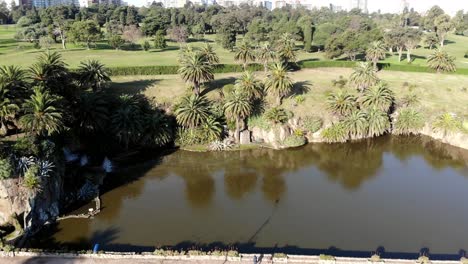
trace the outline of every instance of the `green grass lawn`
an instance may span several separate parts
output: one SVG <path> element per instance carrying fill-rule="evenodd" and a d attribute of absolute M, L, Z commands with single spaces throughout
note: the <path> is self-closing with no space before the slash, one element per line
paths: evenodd
<path fill-rule="evenodd" d="M 428 118 L 432 118 L 443 112 L 454 112 L 468 118 L 468 76 L 427 73 L 395 72 L 382 71 L 378 73 L 380 78 L 387 82 L 395 93 L 398 100 L 412 91 L 419 95 L 421 109 Z M 294 90 L 296 95 L 302 92 L 305 98 L 304 102 L 297 104 L 294 95 L 284 100 L 283 107 L 291 111 L 297 116 L 317 115 L 329 118 L 326 108 L 326 94 L 331 91 L 341 89 L 332 86 L 332 80 L 337 79 L 340 75 L 347 79 L 353 70 L 344 68 L 319 68 L 317 69 L 306 69 L 291 73 L 295 85 Z M 175 99 L 190 91 L 178 75 L 159 75 L 157 76 L 130 76 L 114 77 L 111 89 L 117 93 L 141 93 L 161 104 L 168 106 L 174 104 Z M 219 99 L 219 92 L 223 85 L 234 82 L 240 73 L 230 73 L 228 74 L 217 74 L 214 81 L 207 86 L 204 92 L 211 99 Z M 274 104 L 274 98 L 267 98 L 270 105 Z M 256 77 L 263 79 L 263 73 L 258 72 Z"/>
<path fill-rule="evenodd" d="M 163 51 L 153 49 L 147 52 L 142 50 L 115 50 L 110 48 L 104 41 L 97 43 L 97 49 L 86 50 L 86 48 L 69 43 L 67 50 L 61 50 L 61 43 L 53 44 L 51 50 L 60 52 L 70 67 L 76 68 L 80 62 L 89 59 L 97 59 L 109 67 L 128 66 L 174 65 L 177 65 L 177 55 L 180 47 L 178 43 L 168 42 L 168 48 Z M 16 31 L 16 25 L 0 25 L 0 65 L 6 65 L 13 64 L 25 67 L 30 66 L 36 57 L 40 54 L 41 50 L 34 49 L 32 43 L 22 42 L 16 42 L 13 38 Z M 468 59 L 462 57 L 468 49 L 468 37 L 450 35 L 445 49 L 453 56 L 457 57 L 457 67 L 462 68 L 468 68 Z M 222 63 L 229 64 L 235 63 L 233 57 L 233 53 L 223 49 L 214 42 L 215 35 L 206 35 L 207 41 L 213 44 Z M 425 48 L 420 48 L 414 51 L 415 58 L 412 64 L 417 65 L 425 65 L 427 56 L 432 52 Z M 300 50 L 298 53 L 298 60 L 324 60 L 324 52 L 306 53 Z M 384 62 L 398 63 L 397 56 L 389 56 Z M 188 44 L 195 46 L 199 46 L 203 45 L 204 41 L 193 41 Z M 408 64 L 405 60 L 399 64 Z M 152 40 L 148 39 L 152 45 Z"/>

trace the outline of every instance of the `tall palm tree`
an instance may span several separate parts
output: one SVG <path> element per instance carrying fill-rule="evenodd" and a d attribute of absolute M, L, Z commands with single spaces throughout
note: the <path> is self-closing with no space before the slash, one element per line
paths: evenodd
<path fill-rule="evenodd" d="M 85 88 L 92 88 L 93 92 L 101 91 L 111 80 L 109 74 L 107 70 L 103 64 L 96 60 L 89 60 L 85 62 L 81 62 L 80 66 L 78 70 L 79 78 L 80 85 Z"/>
<path fill-rule="evenodd" d="M 368 130 L 367 136 L 370 137 L 380 136 L 389 130 L 391 125 L 390 122 L 389 118 L 386 112 L 374 108 L 370 108 L 372 109 L 367 110 Z"/>
<path fill-rule="evenodd" d="M 45 86 L 58 80 L 62 78 L 68 74 L 67 64 L 63 61 L 62 56 L 56 52 L 48 53 L 43 53 L 37 58 L 37 62 L 31 66 L 29 70 L 32 78 L 36 83 L 36 84 Z"/>
<path fill-rule="evenodd" d="M 182 126 L 187 127 L 192 129 L 201 124 L 207 120 L 210 114 L 209 109 L 209 102 L 205 96 L 193 95 L 189 95 L 182 97 L 181 102 L 177 106 L 175 112 L 176 119 L 178 124 Z"/>
<path fill-rule="evenodd" d="M 280 61 L 284 64 L 288 65 L 291 62 L 295 62 L 296 60 L 295 44 L 295 40 L 291 34 L 289 33 L 285 33 L 280 36 L 280 37 L 278 45 L 278 57 Z"/>
<path fill-rule="evenodd" d="M 328 107 L 333 113 L 341 116 L 345 116 L 349 114 L 356 109 L 356 97 L 345 90 L 340 89 L 336 92 L 335 92 L 328 94 L 327 99 L 327 103 Z"/>
<path fill-rule="evenodd" d="M 275 63 L 270 67 L 270 71 L 267 76 L 265 83 L 265 89 L 269 92 L 273 94 L 277 97 L 277 104 L 281 106 L 282 99 L 290 93 L 292 89 L 293 85 L 291 78 L 288 75 L 287 69 L 285 65 L 281 63 Z"/>
<path fill-rule="evenodd" d="M 373 41 L 366 51 L 366 59 L 373 62 L 374 70 L 376 71 L 378 70 L 377 65 L 378 61 L 381 59 L 385 59 L 386 55 L 386 50 L 382 41 Z"/>
<path fill-rule="evenodd" d="M 362 94 L 361 100 L 362 106 L 369 108 L 374 108 L 386 112 L 388 112 L 395 99 L 393 91 L 389 88 L 387 84 L 383 83 L 378 83 L 380 84 L 375 85 L 364 91 L 363 96 Z"/>
<path fill-rule="evenodd" d="M 448 53 L 441 49 L 437 49 L 434 53 L 428 56 L 428 60 L 427 62 L 429 67 L 432 69 L 437 71 L 437 73 L 444 72 L 452 72 L 456 71 L 456 67 L 454 62 L 455 58 L 451 56 L 448 55 Z"/>
<path fill-rule="evenodd" d="M 248 117 L 252 112 L 252 106 L 249 99 L 248 95 L 239 91 L 236 91 L 230 95 L 226 100 L 225 105 L 225 113 L 228 118 L 236 121 L 236 125 L 235 138 L 236 142 L 239 142 L 240 135 L 240 131 L 241 123 L 243 126 L 244 119 Z"/>
<path fill-rule="evenodd" d="M 20 119 L 23 128 L 30 133 L 39 136 L 51 135 L 55 132 L 61 131 L 64 127 L 62 120 L 63 115 L 61 110 L 57 106 L 58 98 L 52 95 L 41 87 L 35 87 L 31 96 L 30 99 L 26 100 L 23 106 L 24 115 Z"/>
<path fill-rule="evenodd" d="M 211 64 L 215 64 L 219 63 L 219 58 L 215 51 L 214 50 L 213 46 L 207 43 L 201 48 L 200 52 L 202 56 L 204 56 L 207 61 Z"/>
<path fill-rule="evenodd" d="M 93 133 L 99 131 L 103 131 L 106 127 L 109 120 L 109 111 L 107 102 L 100 94 L 90 93 L 85 92 L 79 98 L 75 113 L 76 125 L 82 133 Z"/>
<path fill-rule="evenodd" d="M 268 64 L 276 59 L 276 53 L 275 51 L 267 41 L 266 43 L 262 44 L 257 50 L 256 57 L 257 61 L 258 61 L 263 64 L 265 74 L 267 73 L 268 69 Z"/>
<path fill-rule="evenodd" d="M 351 74 L 350 78 L 350 82 L 354 85 L 355 85 L 358 90 L 363 91 L 369 87 L 378 83 L 379 80 L 377 76 L 376 77 L 376 72 L 371 63 L 365 62 L 361 62 L 354 68 L 354 72 Z"/>
<path fill-rule="evenodd" d="M 244 41 L 237 47 L 236 48 L 234 56 L 234 60 L 242 62 L 243 66 L 243 69 L 246 70 L 247 68 L 247 63 L 250 61 L 255 61 L 255 53 L 251 46 L 245 41 Z"/>
<path fill-rule="evenodd" d="M 358 139 L 363 138 L 366 134 L 367 136 L 368 128 L 368 124 L 366 112 L 358 110 L 354 110 L 345 118 L 344 122 L 344 126 L 347 131 L 348 132 L 351 139 Z"/>
<path fill-rule="evenodd" d="M 132 143 L 136 143 L 139 139 L 143 130 L 143 120 L 144 116 L 142 112 L 140 107 L 141 103 L 136 96 L 124 94 L 118 98 L 117 106 L 110 118 L 111 120 L 111 127 L 112 131 L 116 136 L 119 141 L 127 148 Z"/>
<path fill-rule="evenodd" d="M 191 83 L 193 86 L 195 94 L 200 95 L 200 84 L 204 82 L 210 81 L 214 79 L 213 66 L 208 62 L 204 56 L 198 53 L 193 53 L 184 59 L 181 66 L 178 71 L 184 81 Z"/>
<path fill-rule="evenodd" d="M 263 95 L 263 88 L 262 84 L 259 80 L 255 78 L 255 76 L 252 72 L 248 71 L 246 71 L 236 80 L 235 84 L 237 89 L 246 94 L 250 99 L 251 100 L 256 98 L 258 99 L 262 97 Z"/>

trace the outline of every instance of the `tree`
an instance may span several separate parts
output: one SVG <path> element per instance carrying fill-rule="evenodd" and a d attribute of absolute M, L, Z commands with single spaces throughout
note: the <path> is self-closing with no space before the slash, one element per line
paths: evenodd
<path fill-rule="evenodd" d="M 246 71 L 235 82 L 237 90 L 247 95 L 247 96 L 250 100 L 262 98 L 263 94 L 263 89 L 262 85 L 260 81 L 256 79 L 255 75 L 251 72 L 250 71 Z"/>
<path fill-rule="evenodd" d="M 350 81 L 358 90 L 363 91 L 369 87 L 376 84 L 379 80 L 377 76 L 376 77 L 376 72 L 371 63 L 365 62 L 359 62 L 357 66 L 355 67 L 353 72 L 350 77 Z"/>
<path fill-rule="evenodd" d="M 43 53 L 37 58 L 37 62 L 32 65 L 29 69 L 29 73 L 34 85 L 36 85 L 50 89 L 52 92 L 58 94 L 62 96 L 66 96 L 71 95 L 72 91 L 69 90 L 73 87 L 69 85 L 70 83 L 69 72 L 67 68 L 67 64 L 63 60 L 61 54 L 54 52 L 46 52 L 48 53 Z"/>
<path fill-rule="evenodd" d="M 425 17 L 424 20 L 424 28 L 427 30 L 431 30 L 435 32 L 437 31 L 437 27 L 435 23 L 436 18 L 444 14 L 444 13 L 443 9 L 436 5 L 435 5 L 427 12 Z"/>
<path fill-rule="evenodd" d="M 441 132 L 445 135 L 455 132 L 460 131 L 462 127 L 462 122 L 455 114 L 449 113 L 445 113 L 441 115 L 440 115 L 436 118 L 432 124 L 433 130 L 440 133 Z"/>
<path fill-rule="evenodd" d="M 168 117 L 162 111 L 158 110 L 154 110 L 144 115 L 143 126 L 143 131 L 142 135 L 141 144 L 153 146 L 163 146 L 169 143 L 173 140 L 173 129 L 170 121 Z"/>
<path fill-rule="evenodd" d="M 96 60 L 89 60 L 85 62 L 81 62 L 78 72 L 80 85 L 85 88 L 92 88 L 93 92 L 101 91 L 111 80 L 109 74 L 107 70 L 103 64 Z"/>
<path fill-rule="evenodd" d="M 40 87 L 35 87 L 31 96 L 30 99 L 26 100 L 23 106 L 24 115 L 20 119 L 23 128 L 30 133 L 39 136 L 49 136 L 54 133 L 61 131 L 64 127 L 62 119 L 63 115 L 61 110 L 57 105 L 58 101 L 57 97 L 53 96 L 46 90 Z"/>
<path fill-rule="evenodd" d="M 111 122 L 111 129 L 114 134 L 117 138 L 124 146 L 126 149 L 132 143 L 137 143 L 141 135 L 143 128 L 143 114 L 140 107 L 141 103 L 136 96 L 124 94 L 119 97 L 117 101 L 117 105 L 110 118 Z"/>
<path fill-rule="evenodd" d="M 162 30 L 158 30 L 156 33 L 154 41 L 154 47 L 157 49 L 165 49 L 167 46 L 164 33 Z"/>
<path fill-rule="evenodd" d="M 85 92 L 80 95 L 77 106 L 76 111 L 74 115 L 76 119 L 76 126 L 78 130 L 83 134 L 87 135 L 95 133 L 99 131 L 104 131 L 110 118 L 109 117 L 109 109 L 107 101 L 103 98 L 101 94 L 91 93 Z"/>
<path fill-rule="evenodd" d="M 411 61 L 411 53 L 413 49 L 417 47 L 421 40 L 422 32 L 418 29 L 407 28 L 405 31 L 405 38 L 404 45 L 407 51 L 407 62 L 410 63 Z"/>
<path fill-rule="evenodd" d="M 436 32 L 439 38 L 440 42 L 440 46 L 443 47 L 445 42 L 446 36 L 454 27 L 454 26 L 449 15 L 445 14 L 439 16 L 435 19 L 434 23 L 436 27 Z"/>
<path fill-rule="evenodd" d="M 388 32 L 384 35 L 385 42 L 388 47 L 389 47 L 391 52 L 393 52 L 393 48 L 396 48 L 398 52 L 398 61 L 401 61 L 402 55 L 404 49 L 406 37 L 405 39 L 405 32 L 404 28 L 398 27 L 394 27 L 396 28 L 393 28 Z"/>
<path fill-rule="evenodd" d="M 258 61 L 262 63 L 264 68 L 264 72 L 267 73 L 268 69 L 268 64 L 276 59 L 276 53 L 275 51 L 267 41 L 266 43 L 264 43 L 258 48 L 255 56 L 257 60 Z"/>
<path fill-rule="evenodd" d="M 181 102 L 177 106 L 175 112 L 176 119 L 178 124 L 185 127 L 193 129 L 199 125 L 203 124 L 209 117 L 209 102 L 205 96 L 201 96 L 192 94 L 182 97 Z"/>
<path fill-rule="evenodd" d="M 125 43 L 125 41 L 120 35 L 116 35 L 116 34 L 108 37 L 108 42 L 111 47 L 117 50 L 121 48 Z"/>
<path fill-rule="evenodd" d="M 234 56 L 234 60 L 242 62 L 244 71 L 247 69 L 247 63 L 250 61 L 255 61 L 255 53 L 251 46 L 246 42 L 243 42 L 237 47 L 236 48 Z"/>
<path fill-rule="evenodd" d="M 386 51 L 382 42 L 380 41 L 373 41 L 367 50 L 366 53 L 366 59 L 372 61 L 374 68 L 377 72 L 378 69 L 377 66 L 377 62 L 381 59 L 385 59 L 386 55 Z"/>
<path fill-rule="evenodd" d="M 424 40 L 424 44 L 430 48 L 428 49 L 431 49 L 436 46 L 439 42 L 439 40 L 436 34 L 437 33 L 429 33 L 425 35 Z"/>
<path fill-rule="evenodd" d="M 343 117 L 344 116 L 346 116 L 356 109 L 356 97 L 351 94 L 348 91 L 341 89 L 336 92 L 331 93 L 327 95 L 327 100 L 326 100 L 328 107 L 333 113 Z"/>
<path fill-rule="evenodd" d="M 300 25 L 301 29 L 303 35 L 304 49 L 307 53 L 312 51 L 312 40 L 314 28 L 314 25 L 312 17 L 308 15 L 304 16 L 303 16 L 297 21 L 298 25 Z"/>
<path fill-rule="evenodd" d="M 208 63 L 212 64 L 216 64 L 219 63 L 219 58 L 215 51 L 214 50 L 213 46 L 207 43 L 206 43 L 199 51 L 202 56 L 204 56 Z"/>
<path fill-rule="evenodd" d="M 417 134 L 424 127 L 425 123 L 424 116 L 419 112 L 412 108 L 402 108 L 395 117 L 393 123 L 393 133 L 397 135 L 402 135 Z"/>
<path fill-rule="evenodd" d="M 253 44 L 256 46 L 260 44 L 262 42 L 266 41 L 267 39 L 268 34 L 271 29 L 268 27 L 268 23 L 264 22 L 263 20 L 259 18 L 255 18 L 248 26 L 247 34 L 245 34 L 245 38 L 248 42 Z"/>
<path fill-rule="evenodd" d="M 272 94 L 277 97 L 277 105 L 281 105 L 282 99 L 290 93 L 292 89 L 293 85 L 291 78 L 288 76 L 287 69 L 282 63 L 276 63 L 271 66 L 265 82 L 265 89 Z"/>
<path fill-rule="evenodd" d="M 352 110 L 346 117 L 343 122 L 344 126 L 346 130 L 349 134 L 350 139 L 358 139 L 362 138 L 368 134 L 368 124 L 366 112 L 358 110 Z"/>
<path fill-rule="evenodd" d="M 389 118 L 386 112 L 379 110 L 375 108 L 371 108 L 371 109 L 366 110 L 368 125 L 368 131 L 367 136 L 370 137 L 374 137 L 382 135 L 390 129 L 391 125 Z"/>
<path fill-rule="evenodd" d="M 285 65 L 289 65 L 290 62 L 294 62 L 296 61 L 295 42 L 295 41 L 291 34 L 287 33 L 284 33 L 280 38 L 278 42 L 278 59 Z"/>
<path fill-rule="evenodd" d="M 24 99 L 26 99 L 28 94 L 28 85 L 26 76 L 26 72 L 21 68 L 17 66 L 0 66 L 0 90 L 2 90 L 5 97 L 11 100 L 18 105 L 22 104 Z"/>
<path fill-rule="evenodd" d="M 98 25 L 97 25 L 95 21 L 91 20 L 88 20 L 84 21 L 78 21 L 72 24 L 69 35 L 72 40 L 73 41 L 78 42 L 82 42 L 86 43 L 87 50 L 88 49 L 90 49 L 90 44 L 100 39 L 101 35 L 101 32 Z"/>
<path fill-rule="evenodd" d="M 225 105 L 225 111 L 226 117 L 232 120 L 236 120 L 236 125 L 235 138 L 236 142 L 239 142 L 240 134 L 240 128 L 241 124 L 245 118 L 247 118 L 251 114 L 252 110 L 252 106 L 249 99 L 248 95 L 240 91 L 236 91 L 229 95 L 226 100 Z"/>
<path fill-rule="evenodd" d="M 196 94 L 200 94 L 200 84 L 204 82 L 210 81 L 214 79 L 213 68 L 211 64 L 207 60 L 204 56 L 199 53 L 193 53 L 187 56 L 182 60 L 182 64 L 178 71 L 184 81 L 189 82 L 193 85 L 194 91 Z"/>
<path fill-rule="evenodd" d="M 135 25 L 132 25 L 124 27 L 124 29 L 122 37 L 125 41 L 129 42 L 132 46 L 133 48 L 139 42 L 142 37 L 142 33 L 140 29 Z"/>
<path fill-rule="evenodd" d="M 237 35 L 235 30 L 231 28 L 221 28 L 223 29 L 217 31 L 216 41 L 225 49 L 230 50 L 232 51 L 235 46 L 236 40 L 236 35 Z"/>
<path fill-rule="evenodd" d="M 313 43 L 320 48 L 319 49 L 319 50 L 324 48 L 329 39 L 337 32 L 338 28 L 335 24 L 330 22 L 325 22 L 327 23 L 319 24 L 316 31 L 315 33 L 314 31 L 313 39 Z"/>
<path fill-rule="evenodd" d="M 272 123 L 274 125 L 282 124 L 286 123 L 289 119 L 290 117 L 288 113 L 285 109 L 277 107 L 274 107 L 270 109 L 265 113 L 265 119 Z"/>
<path fill-rule="evenodd" d="M 168 32 L 168 37 L 173 41 L 179 43 L 186 43 L 188 39 L 189 35 L 189 33 L 186 27 L 184 26 L 175 26 L 170 28 L 169 28 L 167 32 Z"/>
<path fill-rule="evenodd" d="M 363 107 L 377 109 L 384 112 L 388 112 L 390 108 L 394 101 L 394 94 L 392 90 L 384 83 L 380 83 L 367 89 L 364 92 L 361 99 L 361 103 Z"/>
<path fill-rule="evenodd" d="M 428 61 L 427 59 L 428 66 L 432 69 L 437 71 L 437 73 L 444 72 L 452 72 L 456 71 L 456 67 L 454 62 L 455 58 L 451 56 L 447 55 L 449 54 L 443 50 L 439 48 L 432 54 L 428 56 Z"/>
<path fill-rule="evenodd" d="M 13 103 L 7 96 L 9 92 L 9 90 L 4 86 L 0 86 L 0 136 L 5 136 L 8 132 L 8 130 L 7 123 L 14 120 L 16 113 L 20 110 L 17 104 Z"/>

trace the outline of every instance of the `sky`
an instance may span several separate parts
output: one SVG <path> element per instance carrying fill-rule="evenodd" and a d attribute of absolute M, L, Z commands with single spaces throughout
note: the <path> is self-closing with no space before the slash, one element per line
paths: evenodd
<path fill-rule="evenodd" d="M 468 10 L 468 0 L 406 0 L 410 3 L 410 7 L 414 7 L 416 11 L 421 12 L 427 11 L 431 7 L 434 5 L 438 5 L 445 10 L 448 14 L 454 15 L 458 10 L 463 9 Z M 396 13 L 400 11 L 401 4 L 402 0 L 368 0 L 368 8 L 370 12 L 376 11 L 380 9 L 383 12 L 392 12 Z M 324 3 L 332 3 L 336 5 L 339 5 L 346 9 L 350 6 L 350 0 L 307 0 L 307 1 Z M 145 4 L 147 0 L 128 0 L 129 5 L 141 6 Z"/>

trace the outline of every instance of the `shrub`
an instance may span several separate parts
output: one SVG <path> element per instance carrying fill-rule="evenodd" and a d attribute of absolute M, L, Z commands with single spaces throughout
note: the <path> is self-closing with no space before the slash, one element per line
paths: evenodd
<path fill-rule="evenodd" d="M 292 116 L 292 113 L 282 108 L 276 107 L 269 109 L 265 114 L 264 116 L 266 120 L 267 120 L 275 125 L 278 124 L 283 124 L 287 122 Z"/>
<path fill-rule="evenodd" d="M 274 253 L 273 256 L 273 258 L 287 258 L 287 255 L 283 253 Z"/>
<path fill-rule="evenodd" d="M 344 124 L 342 122 L 338 122 L 326 128 L 322 131 L 321 135 L 325 142 L 330 143 L 342 142 L 346 142 L 348 138 L 348 133 L 345 128 Z"/>
<path fill-rule="evenodd" d="M 402 135 L 417 134 L 423 128 L 425 123 L 423 115 L 419 112 L 414 109 L 410 108 L 404 108 L 399 111 L 399 115 L 396 117 L 396 121 L 393 125 L 393 133 L 397 135 Z"/>
<path fill-rule="evenodd" d="M 165 41 L 164 31 L 162 30 L 158 30 L 156 33 L 154 41 L 154 47 L 157 49 L 163 49 L 167 47 L 166 40 Z"/>
<path fill-rule="evenodd" d="M 462 128 L 466 134 L 467 132 L 468 134 L 468 120 L 464 120 L 462 124 Z"/>
<path fill-rule="evenodd" d="M 39 173 L 39 166 L 37 165 L 31 165 L 33 166 L 29 167 L 24 176 L 24 186 L 29 189 L 34 190 L 40 190 L 41 188 L 41 180 L 38 175 Z"/>
<path fill-rule="evenodd" d="M 296 103 L 296 104 L 300 104 L 304 102 L 306 98 L 305 97 L 304 95 L 298 95 L 294 97 L 294 99 Z"/>
<path fill-rule="evenodd" d="M 436 118 L 434 122 L 432 124 L 433 130 L 437 132 L 442 132 L 445 134 L 447 134 L 459 131 L 462 129 L 462 122 L 455 114 L 449 113 L 444 113 Z"/>
<path fill-rule="evenodd" d="M 333 256 L 324 254 L 320 254 L 319 257 L 320 260 L 324 260 L 331 261 L 335 260 L 335 258 Z"/>
<path fill-rule="evenodd" d="M 321 129 L 323 125 L 323 121 L 320 117 L 314 116 L 308 116 L 304 118 L 302 122 L 302 128 L 308 132 L 313 133 L 314 133 Z"/>
<path fill-rule="evenodd" d="M 418 258 L 418 262 L 421 263 L 425 263 L 423 264 L 430 263 L 430 260 L 428 256 L 421 256 Z"/>
<path fill-rule="evenodd" d="M 468 51 L 466 51 L 464 57 L 464 58 L 468 58 Z M 467 32 L 468 34 L 468 29 Z"/>
<path fill-rule="evenodd" d="M 228 256 L 231 257 L 239 257 L 239 252 L 235 250 L 229 250 L 227 253 Z"/>
<path fill-rule="evenodd" d="M 118 50 L 119 49 L 125 44 L 125 40 L 119 35 L 114 34 L 116 35 L 111 35 L 108 39 L 108 44 L 113 48 Z"/>
<path fill-rule="evenodd" d="M 149 51 L 151 47 L 150 43 L 149 43 L 146 39 L 143 44 L 143 48 L 145 51 Z"/>
<path fill-rule="evenodd" d="M 265 116 L 251 116 L 250 118 L 249 116 L 247 123 L 248 123 L 248 127 L 251 129 L 254 127 L 258 127 L 264 130 L 270 130 L 271 128 L 271 124 L 263 117 Z"/>
<path fill-rule="evenodd" d="M 0 179 L 6 179 L 12 176 L 13 170 L 12 166 L 9 159 L 1 159 L 0 157 Z"/>
<path fill-rule="evenodd" d="M 283 145 L 284 145 L 288 147 L 298 147 L 303 145 L 306 144 L 306 140 L 304 136 L 295 135 L 291 135 L 287 137 L 286 137 L 284 141 L 283 140 Z"/>

